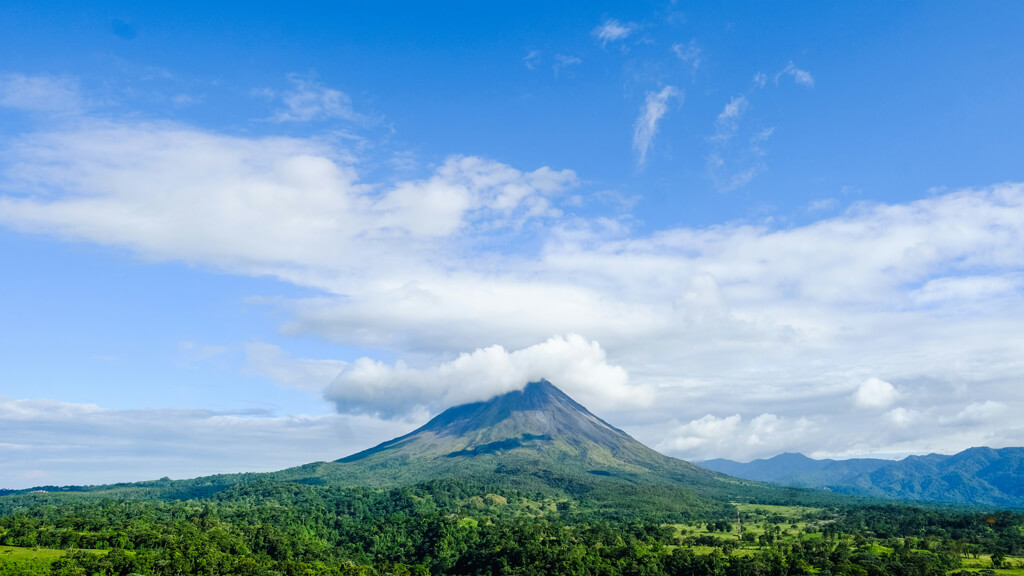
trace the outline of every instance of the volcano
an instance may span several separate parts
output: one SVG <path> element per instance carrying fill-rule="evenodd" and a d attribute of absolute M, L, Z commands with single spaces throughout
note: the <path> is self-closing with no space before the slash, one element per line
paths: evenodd
<path fill-rule="evenodd" d="M 748 497 L 766 489 L 761 483 L 737 479 L 658 453 L 595 415 L 545 379 L 485 401 L 450 408 L 408 434 L 332 462 L 313 464 L 287 471 L 292 479 L 333 484 L 388 487 L 412 485 L 432 481 L 453 479 L 572 498 L 597 508 L 629 510 L 650 506 L 653 501 L 674 509 L 705 509 Z"/>
<path fill-rule="evenodd" d="M 641 475 L 658 470 L 674 469 L 679 473 L 711 478 L 716 475 L 687 462 L 666 457 L 647 447 L 595 415 L 546 380 L 530 383 L 523 389 L 500 395 L 488 401 L 461 405 L 448 409 L 415 431 L 342 459 L 337 462 L 379 469 L 405 465 L 426 464 L 439 469 L 461 469 L 479 458 L 496 465 L 515 463 L 551 463 L 596 475 Z"/>
<path fill-rule="evenodd" d="M 735 478 L 656 452 L 594 414 L 544 379 L 486 401 L 450 407 L 413 432 L 335 461 L 312 463 L 276 472 L 215 475 L 185 480 L 163 479 L 156 481 L 59 489 L 86 497 L 108 497 L 167 500 L 205 498 L 225 491 L 252 486 L 257 493 L 264 485 L 272 494 L 281 483 L 344 488 L 418 490 L 424 486 L 436 498 L 441 492 L 458 503 L 469 494 L 509 494 L 538 504 L 538 510 L 559 507 L 616 518 L 662 518 L 669 523 L 697 517 L 721 517 L 732 512 L 731 504 L 740 501 L 770 503 L 809 502 L 817 498 L 812 492 Z"/>

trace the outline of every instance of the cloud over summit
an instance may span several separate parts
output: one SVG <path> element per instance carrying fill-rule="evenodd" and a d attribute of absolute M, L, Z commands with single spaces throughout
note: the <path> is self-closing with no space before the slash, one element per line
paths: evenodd
<path fill-rule="evenodd" d="M 584 404 L 599 408 L 628 405 L 641 406 L 651 400 L 650 390 L 629 384 L 627 371 L 607 362 L 605 352 L 597 342 L 590 342 L 576 334 L 551 338 L 539 344 L 510 352 L 496 345 L 461 354 L 453 360 L 422 369 L 411 368 L 401 361 L 389 364 L 362 357 L 343 370 L 325 391 L 325 397 L 336 404 L 339 412 L 378 414 L 388 418 L 405 415 L 416 409 L 428 409 L 432 414 L 456 405 L 483 400 L 514 390 L 522 389 L 527 383 L 547 379 Z"/>

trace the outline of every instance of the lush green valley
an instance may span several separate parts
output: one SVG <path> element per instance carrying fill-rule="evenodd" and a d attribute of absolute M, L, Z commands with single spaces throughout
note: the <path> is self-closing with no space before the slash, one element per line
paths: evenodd
<path fill-rule="evenodd" d="M 3 499 L 7 510 L 0 520 L 0 574 L 108 575 L 237 574 L 255 575 L 398 574 L 681 574 L 702 576 L 827 574 L 937 576 L 965 569 L 989 569 L 997 559 L 1001 575 L 1016 575 L 1024 563 L 1024 515 L 1007 512 L 993 514 L 901 506 L 779 506 L 749 504 L 666 514 L 657 498 L 625 519 L 588 505 L 585 500 L 549 497 L 450 479 L 411 487 L 387 489 L 346 488 L 263 481 L 236 486 L 208 499 L 164 502 L 84 498 L 80 496 L 41 494 Z"/>

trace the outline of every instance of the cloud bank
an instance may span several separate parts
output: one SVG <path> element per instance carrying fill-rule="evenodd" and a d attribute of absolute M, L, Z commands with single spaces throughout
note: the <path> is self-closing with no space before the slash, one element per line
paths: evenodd
<path fill-rule="evenodd" d="M 189 262 L 236 274 L 274 277 L 314 291 L 315 297 L 280 298 L 268 304 L 286 316 L 281 329 L 288 335 L 314 336 L 372 352 L 362 360 L 296 359 L 273 347 L 250 345 L 248 369 L 291 387 L 326 396 L 340 411 L 388 426 L 383 418 L 412 418 L 545 376 L 644 441 L 682 457 L 766 456 L 783 447 L 823 455 L 937 451 L 1024 440 L 1007 415 L 1023 408 L 1017 388 L 1024 374 L 1019 358 L 1024 338 L 1019 322 L 1024 274 L 1024 184 L 1012 183 L 954 191 L 903 203 L 861 203 L 806 224 L 785 227 L 738 222 L 637 233 L 626 218 L 575 215 L 565 192 L 587 187 L 570 168 L 516 167 L 485 158 L 454 155 L 410 179 L 365 181 L 359 157 L 330 139 L 230 136 L 173 123 L 79 119 L 71 124 L 10 138 L 0 168 L 0 224 L 12 229 L 119 248 L 150 260 Z M 637 127 L 640 150 L 646 153 L 676 89 L 650 94 Z M 716 426 L 734 426 L 735 435 L 709 435 Z M 89 410 L 75 408 L 75 421 L 90 421 Z M 402 362 L 381 362 L 383 352 Z"/>
<path fill-rule="evenodd" d="M 0 472 L 0 488 L 24 488 L 41 485 L 92 484 L 156 479 L 171 474 L 178 478 L 230 472 L 272 471 L 311 462 L 336 459 L 408 431 L 419 422 L 389 422 L 362 416 L 333 415 L 323 416 L 275 416 L 261 411 L 219 412 L 204 410 L 110 410 L 93 405 L 41 400 L 14 399 L 0 396 L 0 459 L 5 463 Z"/>

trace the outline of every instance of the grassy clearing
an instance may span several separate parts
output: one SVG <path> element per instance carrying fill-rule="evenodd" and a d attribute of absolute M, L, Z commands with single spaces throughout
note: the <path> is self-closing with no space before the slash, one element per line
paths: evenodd
<path fill-rule="evenodd" d="M 64 555 L 65 551 L 61 550 L 38 548 L 27 548 L 7 546 L 0 546 L 0 559 L 39 559 L 51 561 Z"/>
<path fill-rule="evenodd" d="M 1007 556 L 1004 565 L 1009 567 L 994 569 L 997 576 L 1024 576 L 1024 557 L 1017 557 Z M 983 570 L 993 570 L 991 556 L 983 554 L 976 559 L 972 558 L 962 560 L 962 569 L 973 572 L 979 572 Z"/>
<path fill-rule="evenodd" d="M 35 548 L 23 548 L 7 546 L 0 546 L 0 576 L 16 575 L 45 574 L 49 572 L 52 562 L 64 555 L 64 551 L 58 550 Z"/>
<path fill-rule="evenodd" d="M 755 514 L 760 515 L 773 514 L 788 519 L 798 520 L 804 518 L 808 515 L 817 515 L 825 510 L 821 508 L 798 506 L 766 505 L 761 504 L 735 503 L 734 504 L 742 514 Z"/>

